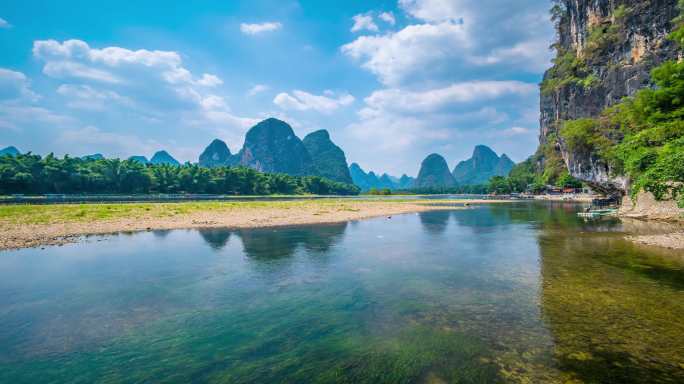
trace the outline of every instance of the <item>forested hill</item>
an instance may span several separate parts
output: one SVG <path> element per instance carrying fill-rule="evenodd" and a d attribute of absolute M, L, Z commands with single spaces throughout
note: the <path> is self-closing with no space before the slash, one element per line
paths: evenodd
<path fill-rule="evenodd" d="M 110 194 L 184 193 L 250 195 L 289 194 L 351 195 L 359 193 L 359 188 L 353 185 L 333 181 L 317 176 L 293 176 L 276 173 L 263 173 L 247 167 L 220 167 L 208 168 L 193 164 L 188 164 L 177 166 L 169 164 L 145 164 L 134 159 L 127 160 L 111 159 L 76 158 L 68 157 L 60 158 L 50 155 L 44 157 L 30 154 L 0 155 L 0 194 L 70 194 L 77 193 Z"/>

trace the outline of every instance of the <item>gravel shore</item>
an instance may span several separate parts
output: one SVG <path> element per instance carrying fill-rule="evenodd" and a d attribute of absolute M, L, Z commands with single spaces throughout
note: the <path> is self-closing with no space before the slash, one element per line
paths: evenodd
<path fill-rule="evenodd" d="M 87 204 L 52 206 L 41 205 L 6 208 L 0 220 L 0 250 L 63 244 L 74 242 L 86 235 L 166 229 L 205 228 L 250 228 L 342 222 L 367 218 L 433 210 L 453 209 L 473 204 L 494 203 L 498 201 L 482 200 L 439 201 L 441 205 L 431 205 L 425 201 L 330 201 L 259 203 L 146 203 L 133 206 L 124 204 Z"/>

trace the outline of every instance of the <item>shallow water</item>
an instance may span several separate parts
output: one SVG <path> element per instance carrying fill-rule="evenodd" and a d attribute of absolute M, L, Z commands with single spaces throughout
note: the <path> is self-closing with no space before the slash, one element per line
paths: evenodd
<path fill-rule="evenodd" d="M 684 254 L 636 246 L 623 240 L 621 222 L 609 219 L 586 222 L 576 217 L 577 204 L 522 203 L 412 214 L 331 225 L 249 230 L 178 230 L 90 237 L 81 243 L 57 247 L 0 252 L 0 383 L 96 382 L 341 383 L 554 383 L 684 383 Z"/>

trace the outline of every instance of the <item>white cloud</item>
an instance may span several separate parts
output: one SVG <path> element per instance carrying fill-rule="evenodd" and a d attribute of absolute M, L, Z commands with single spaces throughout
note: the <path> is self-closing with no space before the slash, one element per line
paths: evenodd
<path fill-rule="evenodd" d="M 548 49 L 553 34 L 546 7 L 540 6 L 538 0 L 520 0 L 513 6 L 502 5 L 501 0 L 399 0 L 400 8 L 413 20 L 411 24 L 396 32 L 359 37 L 341 47 L 342 52 L 360 63 L 362 67 L 375 74 L 384 85 L 396 86 L 401 84 L 459 78 L 463 79 L 483 71 L 480 67 L 487 67 L 500 74 L 518 74 L 523 71 L 540 75 L 549 64 L 551 53 Z"/>
<path fill-rule="evenodd" d="M 198 81 L 197 79 L 197 84 L 202 86 L 209 87 L 215 87 L 223 84 L 223 81 L 218 77 L 214 75 L 205 73 Z"/>
<path fill-rule="evenodd" d="M 399 6 L 408 14 L 418 19 L 428 22 L 438 22 L 459 20 L 465 17 L 471 17 L 470 9 L 467 6 L 468 1 L 458 0 L 399 0 Z"/>
<path fill-rule="evenodd" d="M 356 40 L 341 47 L 342 52 L 354 59 L 362 61 L 362 66 L 378 76 L 380 81 L 387 85 L 397 85 L 413 73 L 424 71 L 428 68 L 434 72 L 440 63 L 447 64 L 448 60 L 460 55 L 459 49 L 468 46 L 469 42 L 465 36 L 463 26 L 459 24 L 448 22 L 435 25 L 429 24 L 411 25 L 397 32 L 384 35 L 370 36 L 360 36 Z"/>
<path fill-rule="evenodd" d="M 509 128 L 502 131 L 501 132 L 503 135 L 508 137 L 513 136 L 526 135 L 535 133 L 538 131 L 527 128 L 514 126 L 514 127 Z"/>
<path fill-rule="evenodd" d="M 537 90 L 537 85 L 518 81 L 472 81 L 453 84 L 446 87 L 420 91 L 410 91 L 397 88 L 379 90 L 374 92 L 365 99 L 368 108 L 375 110 L 390 110 L 405 113 L 426 113 L 435 112 L 458 103 L 466 103 L 491 100 L 508 95 L 521 95 L 534 94 Z"/>
<path fill-rule="evenodd" d="M 252 24 L 246 23 L 240 23 L 240 29 L 243 34 L 251 35 L 255 35 L 260 34 L 266 32 L 270 32 L 278 30 L 282 28 L 282 24 L 279 22 L 266 22 L 262 23 L 256 23 Z"/>
<path fill-rule="evenodd" d="M 79 40 L 67 40 L 61 43 L 54 40 L 34 41 L 33 50 L 33 56 L 46 62 L 42 72 L 51 77 L 60 78 L 76 78 L 115 84 L 127 83 L 137 80 L 136 77 L 141 76 L 147 78 L 156 77 L 168 84 L 198 85 L 211 87 L 222 84 L 222 80 L 214 75 L 205 73 L 199 78 L 195 78 L 188 69 L 183 67 L 181 56 L 177 52 L 141 49 L 137 50 L 131 50 L 119 47 L 108 47 L 101 49 L 91 48 L 86 42 Z"/>
<path fill-rule="evenodd" d="M 121 105 L 130 106 L 134 104 L 129 98 L 121 96 L 117 92 L 106 90 L 100 90 L 88 85 L 62 84 L 57 89 L 57 93 L 67 98 L 67 106 L 71 108 L 94 110 L 104 110 L 111 106 L 111 103 L 116 103 Z"/>
<path fill-rule="evenodd" d="M 391 25 L 395 25 L 396 24 L 396 20 L 394 14 L 391 12 L 384 12 L 380 14 L 379 15 L 378 17 L 382 20 Z"/>
<path fill-rule="evenodd" d="M 1 18 L 0 19 L 0 28 L 5 29 L 11 28 L 13 26 L 5 20 Z"/>
<path fill-rule="evenodd" d="M 117 134 L 138 127 L 149 128 L 148 137 L 167 137 L 166 130 L 173 130 L 173 137 L 181 137 L 192 141 L 197 130 L 216 135 L 235 145 L 241 138 L 245 130 L 257 122 L 256 118 L 239 116 L 232 112 L 222 89 L 223 80 L 213 74 L 207 73 L 197 74 L 188 69 L 179 52 L 141 49 L 134 50 L 118 47 L 94 48 L 79 40 L 62 41 L 35 41 L 33 51 L 35 57 L 44 62 L 43 72 L 51 77 L 69 80 L 69 84 L 61 85 L 57 91 L 67 107 L 98 112 L 96 121 L 91 114 L 81 116 L 85 123 L 102 127 L 99 137 L 113 140 L 122 138 L 108 134 L 107 129 Z M 191 147 L 184 148 L 168 141 L 167 145 L 180 153 L 190 153 Z M 139 150 L 122 152 L 128 155 L 141 152 Z M 96 144 L 92 143 L 84 148 L 94 148 Z"/>
<path fill-rule="evenodd" d="M 473 63 L 477 65 L 494 65 L 498 64 L 518 66 L 524 66 L 531 70 L 541 73 L 549 68 L 549 44 L 547 38 L 541 37 L 539 39 L 520 42 L 512 46 L 508 47 L 497 48 L 483 56 L 474 55 L 468 59 Z"/>
<path fill-rule="evenodd" d="M 290 110 L 307 111 L 311 110 L 324 113 L 330 113 L 342 107 L 347 106 L 353 103 L 355 99 L 352 95 L 345 93 L 335 97 L 335 94 L 329 91 L 323 93 L 327 96 L 311 94 L 300 90 L 294 90 L 292 94 L 286 93 L 280 93 L 274 98 L 273 102 L 281 108 L 285 110 Z"/>
<path fill-rule="evenodd" d="M 19 105 L 9 102 L 0 103 L 0 126 L 6 128 L 14 130 L 21 130 L 23 126 L 32 125 L 38 123 L 43 123 L 51 127 L 60 127 L 75 123 L 77 120 L 69 116 L 62 115 L 54 112 L 46 108 L 34 106 Z"/>
<path fill-rule="evenodd" d="M 379 30 L 373 19 L 372 14 L 358 14 L 352 17 L 354 23 L 350 31 L 355 33 L 366 30 L 373 32 L 377 32 Z"/>
<path fill-rule="evenodd" d="M 88 126 L 78 129 L 65 130 L 60 133 L 56 140 L 58 144 L 69 149 L 69 154 L 86 154 L 97 152 L 106 151 L 105 155 L 125 158 L 133 154 L 150 154 L 161 146 L 155 141 L 144 141 L 137 136 L 104 131 L 94 126 Z"/>
<path fill-rule="evenodd" d="M 24 98 L 33 101 L 37 100 L 40 97 L 30 89 L 30 81 L 22 72 L 14 71 L 8 69 L 0 68 L 0 100 L 7 100 Z"/>
<path fill-rule="evenodd" d="M 248 90 L 247 95 L 250 96 L 254 96 L 260 93 L 267 91 L 270 88 L 266 85 L 261 84 L 257 84 Z"/>

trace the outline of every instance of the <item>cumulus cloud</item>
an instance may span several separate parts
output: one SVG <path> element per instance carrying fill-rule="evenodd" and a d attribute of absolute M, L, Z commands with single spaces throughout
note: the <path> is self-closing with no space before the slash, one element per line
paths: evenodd
<path fill-rule="evenodd" d="M 375 91 L 364 100 L 368 108 L 386 111 L 390 110 L 405 113 L 425 113 L 436 112 L 444 108 L 451 107 L 457 104 L 491 100 L 509 95 L 515 95 L 519 96 L 533 94 L 537 91 L 537 85 L 518 81 L 471 81 L 453 84 L 446 87 L 419 91 L 412 91 L 395 88 Z"/>
<path fill-rule="evenodd" d="M 254 96 L 260 93 L 267 91 L 270 88 L 266 85 L 261 84 L 257 84 L 248 90 L 247 95 L 250 96 Z"/>
<path fill-rule="evenodd" d="M 385 22 L 391 25 L 395 25 L 396 21 L 394 14 L 391 12 L 381 12 L 378 17 Z"/>
<path fill-rule="evenodd" d="M 278 30 L 282 28 L 282 24 L 279 22 L 266 22 L 262 23 L 240 23 L 240 30 L 243 34 L 250 35 L 256 35 L 261 34 L 267 32 L 272 32 Z"/>
<path fill-rule="evenodd" d="M 386 85 L 397 85 L 410 76 L 418 72 L 422 72 L 429 68 L 433 73 L 438 72 L 440 66 L 447 66 L 450 60 L 458 55 L 458 48 L 467 47 L 469 43 L 467 39 L 462 25 L 450 22 L 445 22 L 438 24 L 427 24 L 411 25 L 397 32 L 384 35 L 366 36 L 361 36 L 352 42 L 341 46 L 342 52 L 352 58 L 361 61 L 364 68 L 377 75 L 382 83 Z"/>
<path fill-rule="evenodd" d="M 94 110 L 104 110 L 109 107 L 114 103 L 127 106 L 131 106 L 134 104 L 132 100 L 126 97 L 120 95 L 116 92 L 107 90 L 100 90 L 88 85 L 62 84 L 57 89 L 57 93 L 63 96 L 67 99 L 67 106 L 71 108 Z"/>
<path fill-rule="evenodd" d="M 62 42 L 52 40 L 34 41 L 33 54 L 37 59 L 44 61 L 43 73 L 53 78 L 69 80 L 80 84 L 63 84 L 56 92 L 66 98 L 68 107 L 84 109 L 97 109 L 115 113 L 117 107 L 134 109 L 137 114 L 149 121 L 160 121 L 166 119 L 189 121 L 206 121 L 218 124 L 232 124 L 243 125 L 243 118 L 234 116 L 221 96 L 212 90 L 222 85 L 223 81 L 218 76 L 208 73 L 196 76 L 184 64 L 179 52 L 141 49 L 135 50 L 119 47 L 92 48 L 82 40 L 69 40 Z"/>
<path fill-rule="evenodd" d="M 40 97 L 30 89 L 30 80 L 21 72 L 0 68 L 0 100 L 25 99 L 33 101 L 37 100 Z"/>
<path fill-rule="evenodd" d="M 443 77 L 465 76 L 464 73 L 482 71 L 477 67 L 486 67 L 505 73 L 525 71 L 539 74 L 549 65 L 551 53 L 547 48 L 553 35 L 546 8 L 540 6 L 537 0 L 522 0 L 513 6 L 502 6 L 500 0 L 399 0 L 399 6 L 413 21 L 399 31 L 381 35 L 361 36 L 341 48 L 342 52 L 360 63 L 362 67 L 377 75 L 384 85 L 396 85 L 414 80 L 422 81 Z"/>
<path fill-rule="evenodd" d="M 337 95 L 327 90 L 324 95 L 316 95 L 299 90 L 293 90 L 292 94 L 286 93 L 281 93 L 276 96 L 273 101 L 276 105 L 285 110 L 307 111 L 311 110 L 323 113 L 330 113 L 342 107 L 352 104 L 355 100 L 353 96 L 347 93 Z"/>
<path fill-rule="evenodd" d="M 522 158 L 534 150 L 534 126 L 538 113 L 538 88 L 536 80 L 549 65 L 551 54 L 548 47 L 554 35 L 548 16 L 548 6 L 536 0 L 518 0 L 515 4 L 492 0 L 398 0 L 399 10 L 407 24 L 397 30 L 359 36 L 339 48 L 343 54 L 376 77 L 381 86 L 364 99 L 364 105 L 357 111 L 358 121 L 348 124 L 346 130 L 351 140 L 364 144 L 364 151 L 355 151 L 353 146 L 350 155 L 370 163 L 390 157 L 398 150 L 408 151 L 396 163 L 407 162 L 405 166 L 414 169 L 426 153 L 443 150 L 445 155 L 456 154 L 457 158 L 468 155 L 475 144 L 492 144 Z M 396 23 L 396 18 L 372 10 L 371 14 L 389 25 Z M 368 145 L 372 145 L 374 150 L 368 151 Z"/>
<path fill-rule="evenodd" d="M 1 18 L 0 19 L 0 29 L 7 29 L 12 27 L 12 25 L 5 20 Z"/>
<path fill-rule="evenodd" d="M 373 32 L 378 32 L 379 30 L 378 26 L 375 23 L 371 14 L 358 14 L 352 17 L 352 19 L 354 22 L 350 32 L 360 32 L 365 30 Z"/>
<path fill-rule="evenodd" d="M 520 127 L 515 126 L 501 131 L 503 135 L 508 137 L 513 136 L 536 134 L 536 130 L 528 129 L 530 128 Z"/>
<path fill-rule="evenodd" d="M 101 49 L 91 48 L 86 42 L 79 40 L 67 40 L 61 43 L 54 40 L 41 40 L 33 42 L 33 56 L 45 62 L 43 72 L 50 77 L 59 78 L 77 78 L 115 84 L 130 83 L 136 81 L 138 76 L 147 77 L 156 77 L 168 84 L 177 84 L 207 86 L 211 87 L 222 84 L 221 79 L 214 75 L 205 73 L 199 78 L 194 77 L 189 70 L 183 67 L 181 56 L 177 52 L 171 51 L 149 50 L 144 49 L 134 50 L 118 47 L 108 47 Z"/>

